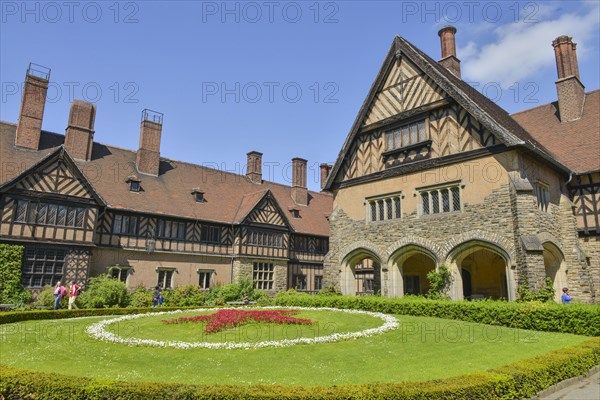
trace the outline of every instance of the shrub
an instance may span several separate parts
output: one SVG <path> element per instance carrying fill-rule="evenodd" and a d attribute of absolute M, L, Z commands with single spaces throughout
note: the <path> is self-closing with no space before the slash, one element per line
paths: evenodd
<path fill-rule="evenodd" d="M 138 286 L 130 295 L 130 301 L 129 306 L 137 308 L 144 307 L 148 307 L 152 306 L 152 290 L 147 290 L 142 286 Z"/>
<path fill-rule="evenodd" d="M 125 283 L 105 275 L 100 275 L 90 279 L 87 290 L 77 299 L 84 308 L 98 308 L 121 307 L 126 307 L 129 303 L 129 295 Z"/>
<path fill-rule="evenodd" d="M 5 304 L 26 304 L 32 301 L 31 293 L 27 290 L 23 288 L 21 281 L 22 274 L 21 267 L 24 251 L 24 247 L 18 245 L 0 244 L 0 303 Z"/>
<path fill-rule="evenodd" d="M 240 279 L 237 283 L 226 285 L 217 285 L 210 289 L 206 296 L 205 305 L 214 306 L 219 306 L 224 305 L 228 302 L 242 301 L 245 292 L 248 296 L 248 299 L 252 301 L 265 301 L 269 296 L 264 292 L 254 289 L 252 281 L 247 279 Z"/>
<path fill-rule="evenodd" d="M 528 302 L 532 301 L 547 302 L 554 301 L 555 291 L 551 277 L 546 277 L 545 282 L 545 286 L 536 291 L 529 288 L 527 279 L 525 277 L 522 282 L 517 288 L 518 297 L 517 302 Z"/>
<path fill-rule="evenodd" d="M 451 273 L 449 269 L 446 265 L 441 265 L 438 270 L 433 270 L 427 273 L 427 279 L 428 279 L 430 288 L 427 294 L 427 297 L 433 299 L 444 299 L 449 298 L 448 294 L 448 290 L 452 281 L 452 277 Z"/>
<path fill-rule="evenodd" d="M 331 285 L 327 287 L 322 289 L 319 291 L 319 295 L 332 296 L 337 296 L 342 295 L 341 291 L 337 289 L 334 285 Z"/>
<path fill-rule="evenodd" d="M 206 294 L 198 285 L 183 285 L 185 286 L 180 286 L 173 290 L 163 291 L 163 296 L 165 299 L 165 305 L 177 307 L 200 306 L 204 306 Z"/>

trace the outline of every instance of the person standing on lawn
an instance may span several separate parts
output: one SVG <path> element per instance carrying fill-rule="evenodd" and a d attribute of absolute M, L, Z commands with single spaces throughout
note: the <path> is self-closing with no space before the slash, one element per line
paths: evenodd
<path fill-rule="evenodd" d="M 152 307 L 157 307 L 159 303 L 159 299 L 161 296 L 161 291 L 159 286 L 157 285 L 153 293 L 152 300 Z"/>
<path fill-rule="evenodd" d="M 61 281 L 57 281 L 54 291 L 54 310 L 56 310 L 60 308 L 60 303 L 61 299 L 65 296 L 67 292 L 65 287 L 63 286 Z"/>
<path fill-rule="evenodd" d="M 70 284 L 69 294 L 68 309 L 72 309 L 73 307 L 78 310 L 78 307 L 75 302 L 79 294 L 80 289 L 81 287 L 76 282 L 72 281 Z"/>

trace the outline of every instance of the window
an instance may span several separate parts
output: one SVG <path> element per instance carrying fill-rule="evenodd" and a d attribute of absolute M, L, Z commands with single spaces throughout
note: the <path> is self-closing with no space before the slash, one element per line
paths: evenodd
<path fill-rule="evenodd" d="M 157 220 L 157 229 L 156 233 L 157 237 L 169 239 L 185 240 L 186 223 L 182 222 L 179 222 L 167 220 Z"/>
<path fill-rule="evenodd" d="M 399 219 L 401 218 L 401 204 L 400 195 L 393 195 L 395 196 L 390 196 L 383 199 L 379 199 L 367 200 L 367 211 L 370 222 Z"/>
<path fill-rule="evenodd" d="M 266 290 L 273 290 L 274 274 L 274 268 L 273 264 L 267 263 L 253 263 L 253 280 L 255 289 Z"/>
<path fill-rule="evenodd" d="M 208 226 L 204 225 L 201 229 L 201 242 L 205 243 L 209 243 L 218 244 L 221 242 L 221 228 L 217 226 Z"/>
<path fill-rule="evenodd" d="M 172 287 L 172 279 L 174 270 L 172 269 L 160 269 L 156 272 L 158 273 L 158 277 L 157 286 L 158 286 L 162 289 L 171 289 Z"/>
<path fill-rule="evenodd" d="M 255 230 L 248 230 L 248 244 L 251 245 L 280 248 L 283 247 L 283 233 L 261 231 Z"/>
<path fill-rule="evenodd" d="M 458 185 L 455 186 L 438 188 L 423 190 L 420 192 L 421 202 L 421 215 L 427 215 L 460 211 L 461 209 L 460 189 Z"/>
<path fill-rule="evenodd" d="M 112 232 L 115 234 L 131 236 L 138 236 L 138 216 L 132 216 L 117 214 L 114 216 L 113 227 Z"/>
<path fill-rule="evenodd" d="M 131 267 L 122 267 L 114 266 L 109 269 L 109 273 L 112 278 L 120 281 L 124 283 L 126 283 L 129 274 L 130 268 Z"/>
<path fill-rule="evenodd" d="M 404 277 L 404 294 L 406 295 L 410 294 L 412 295 L 416 295 L 420 294 L 420 277 L 417 275 L 413 276 L 409 275 Z"/>
<path fill-rule="evenodd" d="M 198 273 L 199 277 L 199 285 L 201 289 L 209 289 L 211 284 L 211 278 L 213 271 L 200 271 L 199 269 Z"/>
<path fill-rule="evenodd" d="M 204 198 L 204 193 L 202 192 L 194 192 L 195 200 L 195 201 L 199 203 L 203 203 L 205 201 Z"/>
<path fill-rule="evenodd" d="M 130 181 L 130 191 L 134 192 L 138 192 L 142 189 L 141 188 L 140 182 L 136 181 Z"/>
<path fill-rule="evenodd" d="M 28 247 L 25 249 L 24 260 L 22 270 L 22 283 L 24 287 L 31 288 L 40 288 L 46 285 L 54 286 L 57 281 L 62 280 L 66 256 L 66 249 L 48 248 Z"/>
<path fill-rule="evenodd" d="M 307 290 L 307 279 L 306 275 L 298 274 L 294 274 L 292 277 L 292 284 L 294 289 L 303 291 Z"/>
<path fill-rule="evenodd" d="M 23 200 L 18 200 L 17 203 L 14 220 L 15 222 L 26 223 L 41 225 L 67 227 L 84 228 L 86 209 L 81 207 L 74 207 L 55 204 L 51 203 Z"/>
<path fill-rule="evenodd" d="M 387 151 L 410 146 L 427 140 L 428 138 L 425 120 L 422 120 L 415 122 L 386 132 L 386 141 Z"/>
<path fill-rule="evenodd" d="M 548 185 L 543 183 L 536 183 L 535 188 L 538 209 L 543 211 L 547 211 L 550 202 L 549 189 Z"/>
<path fill-rule="evenodd" d="M 323 287 L 323 276 L 319 275 L 316 275 L 314 279 L 315 279 L 315 291 L 318 291 L 322 289 Z"/>

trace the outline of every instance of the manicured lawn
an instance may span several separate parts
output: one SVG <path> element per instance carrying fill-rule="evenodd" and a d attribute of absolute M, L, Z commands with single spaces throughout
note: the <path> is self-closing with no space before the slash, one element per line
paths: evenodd
<path fill-rule="evenodd" d="M 424 317 L 396 316 L 401 324 L 399 329 L 371 337 L 344 342 L 251 350 L 171 349 L 129 346 L 102 342 L 89 338 L 85 332 L 86 327 L 107 317 L 94 317 L 70 320 L 32 321 L 0 326 L 0 364 L 47 372 L 56 372 L 70 375 L 109 378 L 136 381 L 153 381 L 207 384 L 260 384 L 327 385 L 379 382 L 415 381 L 442 378 L 488 369 L 585 341 L 587 337 L 565 334 L 527 331 L 501 327 Z M 200 335 L 192 339 L 206 341 L 207 335 L 201 336 L 201 324 L 163 325 L 158 316 L 131 320 L 129 326 L 122 324 L 118 327 L 120 335 L 141 338 L 190 340 L 187 334 Z M 297 317 L 307 317 L 323 325 L 332 321 L 339 331 L 357 331 L 381 325 L 383 321 L 369 316 L 320 311 L 303 311 Z M 235 332 L 223 332 L 227 340 L 235 340 Z M 293 335 L 312 336 L 309 330 Z M 292 334 L 279 330 L 280 337 Z"/>

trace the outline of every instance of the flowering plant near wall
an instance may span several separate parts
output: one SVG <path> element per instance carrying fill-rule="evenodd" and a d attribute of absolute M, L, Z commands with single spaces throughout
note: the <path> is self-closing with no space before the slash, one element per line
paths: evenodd
<path fill-rule="evenodd" d="M 292 317 L 291 314 L 297 314 L 300 310 L 250 310 L 224 309 L 210 315 L 203 315 L 188 317 L 183 317 L 161 321 L 165 324 L 174 324 L 194 322 L 208 322 L 203 332 L 208 333 L 216 333 L 228 329 L 237 327 L 250 322 L 260 322 L 282 324 L 292 324 L 313 325 L 312 320 Z"/>

